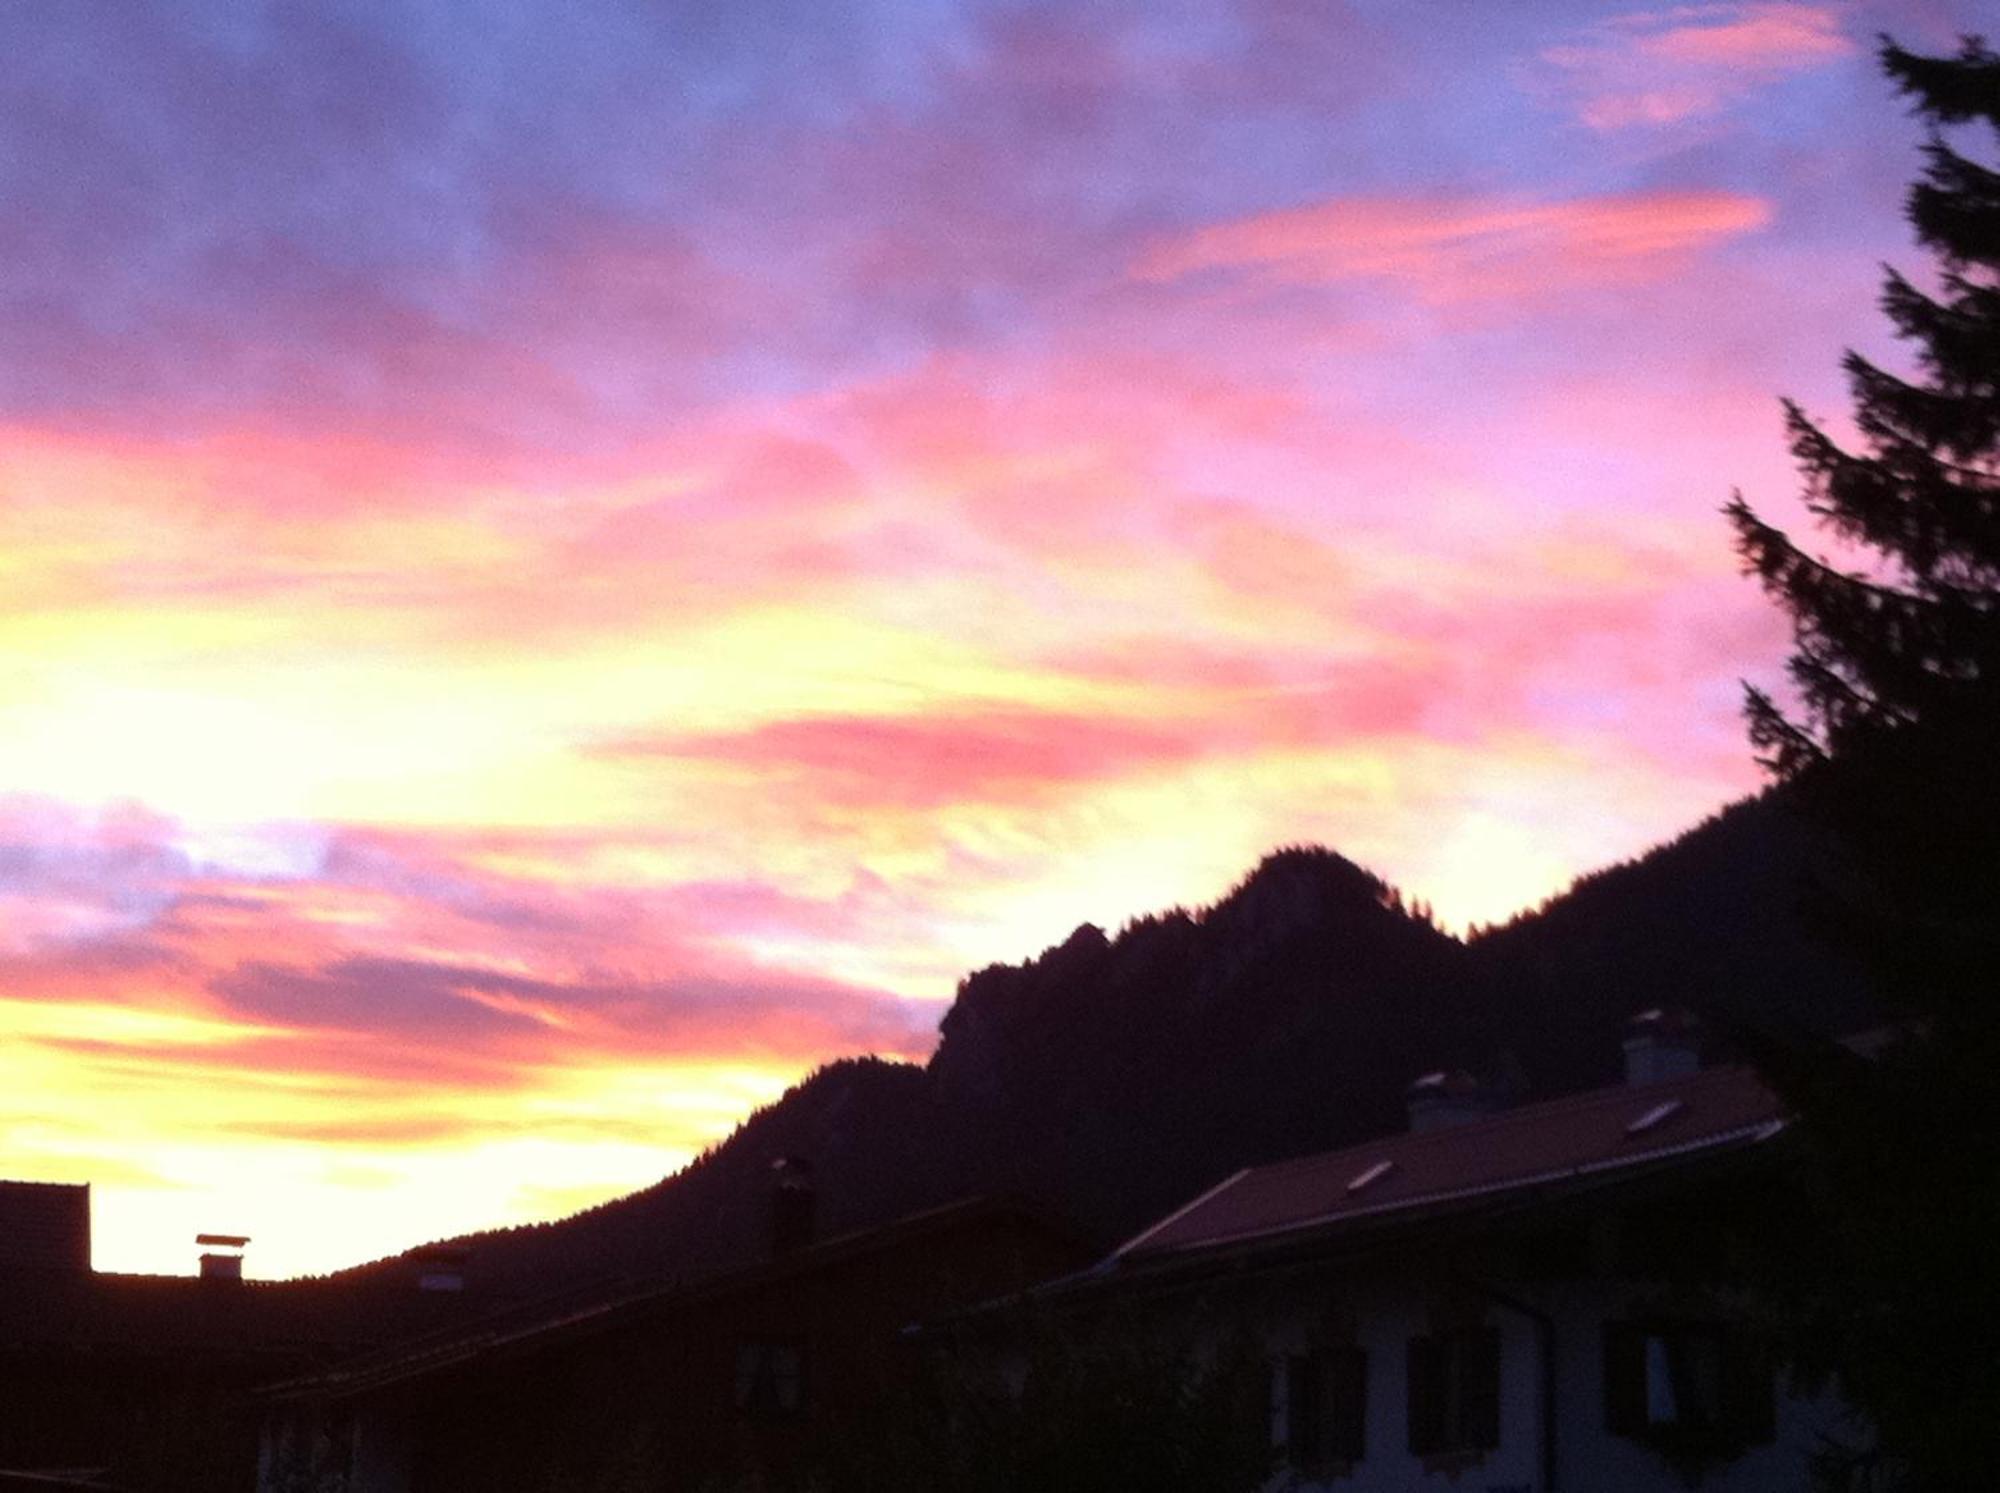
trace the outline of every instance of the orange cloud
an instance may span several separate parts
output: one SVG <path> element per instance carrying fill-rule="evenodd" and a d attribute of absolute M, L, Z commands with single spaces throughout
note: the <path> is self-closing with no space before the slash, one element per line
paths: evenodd
<path fill-rule="evenodd" d="M 1723 191 L 1650 191 L 1546 202 L 1470 197 L 1346 197 L 1216 225 L 1158 245 L 1135 264 L 1134 273 L 1147 281 L 1171 281 L 1209 272 L 1244 273 L 1275 283 L 1312 284 L 1379 281 L 1402 285 L 1428 304 L 1560 293 L 1580 285 L 1664 276 L 1687 254 L 1764 227 L 1771 219 L 1770 205 L 1759 198 Z"/>

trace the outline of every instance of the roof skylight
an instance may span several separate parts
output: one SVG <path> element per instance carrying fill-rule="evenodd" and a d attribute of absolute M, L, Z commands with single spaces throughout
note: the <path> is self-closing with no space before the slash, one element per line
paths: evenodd
<path fill-rule="evenodd" d="M 1626 1135 L 1631 1136 L 1642 1135 L 1654 1129 L 1686 1108 L 1686 1102 L 1680 1098 L 1672 1098 L 1654 1106 L 1626 1125 Z"/>
<path fill-rule="evenodd" d="M 1349 1181 L 1346 1186 L 1346 1193 L 1351 1196 L 1359 1193 L 1377 1182 L 1393 1170 L 1397 1163 L 1392 1159 L 1383 1159 L 1372 1164 Z"/>

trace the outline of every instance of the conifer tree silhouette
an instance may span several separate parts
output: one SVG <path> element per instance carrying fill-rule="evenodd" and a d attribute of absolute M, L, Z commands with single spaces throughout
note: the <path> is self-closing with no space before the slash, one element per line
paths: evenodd
<path fill-rule="evenodd" d="M 1793 623 L 1792 710 L 1752 687 L 1746 709 L 1752 746 L 1825 832 L 1825 851 L 1808 898 L 1822 928 L 1870 962 L 1888 1006 L 1905 1017 L 1904 1036 L 1874 1063 L 1833 1047 L 1765 1040 L 1760 1060 L 1800 1114 L 1815 1220 L 1775 1264 L 1793 1358 L 1837 1381 L 1868 1422 L 1845 1446 L 1829 1444 L 1820 1469 L 1842 1487 L 1865 1465 L 1869 1485 L 1930 1493 L 1992 1484 L 1991 1408 L 2000 1402 L 2000 1278 L 1988 1264 L 2000 1220 L 2000 714 L 2000 172 L 1959 151 L 1954 142 L 2000 143 L 2000 56 L 1971 38 L 1951 57 L 1916 56 L 1883 39 L 1881 65 L 1928 127 L 1924 169 L 1907 196 L 1908 219 L 1936 261 L 1928 290 L 1890 269 L 1880 306 L 1915 356 L 1910 379 L 1847 353 L 1856 441 L 1845 446 L 1793 402 L 1784 408 L 1808 508 L 1856 560 L 1845 566 L 1809 554 L 1737 496 L 1727 507 L 1742 558 Z"/>

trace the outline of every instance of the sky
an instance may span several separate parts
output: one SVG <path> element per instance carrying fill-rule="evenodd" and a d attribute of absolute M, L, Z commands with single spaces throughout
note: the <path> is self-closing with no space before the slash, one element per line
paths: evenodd
<path fill-rule="evenodd" d="M 1899 211 L 1920 136 L 1874 65 L 1875 35 L 1938 51 L 1975 23 L 1971 3 L 1442 4 L 1442 0 L 846 0 L 66 2 L 0 7 L 0 1101 L 0 1176 L 93 1183 L 99 1269 L 192 1270 L 196 1230 L 251 1234 L 250 1274 L 320 1272 L 460 1230 L 554 1216 L 657 1180 L 825 1059 L 860 1052 L 921 1060 L 961 975 L 1150 909 L 1212 902 L 1274 846 L 1324 842 L 1427 901 L 1452 928 L 1499 919 L 1755 790 L 1738 681 L 1778 676 L 1788 632 L 1736 565 L 1719 507 L 1737 487 L 1772 517 L 1799 518 L 1778 395 L 1842 425 L 1841 349 L 1897 361 L 1874 305 L 1882 261 L 1922 270 Z"/>

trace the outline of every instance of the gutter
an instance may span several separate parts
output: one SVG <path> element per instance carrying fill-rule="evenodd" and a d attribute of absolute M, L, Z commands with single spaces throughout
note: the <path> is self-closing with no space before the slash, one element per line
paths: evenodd
<path fill-rule="evenodd" d="M 1541 1351 L 1539 1404 L 1541 1424 L 1540 1447 L 1542 1493 L 1558 1493 L 1558 1418 L 1556 1401 L 1557 1373 L 1556 1332 L 1553 1318 L 1539 1309 L 1483 1281 L 1461 1278 L 1460 1283 L 1496 1305 L 1528 1319 L 1536 1328 Z"/>

